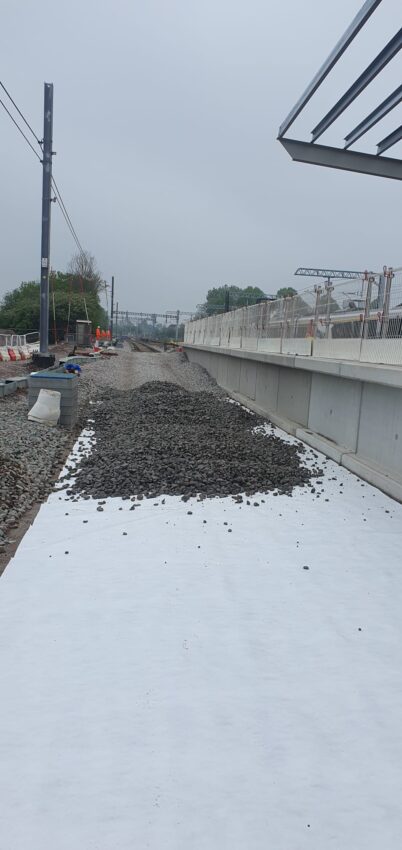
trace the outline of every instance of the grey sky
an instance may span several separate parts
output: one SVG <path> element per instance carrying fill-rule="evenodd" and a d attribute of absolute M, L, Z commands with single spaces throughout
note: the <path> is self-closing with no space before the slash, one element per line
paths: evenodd
<path fill-rule="evenodd" d="M 1 78 L 41 137 L 44 80 L 55 84 L 54 141 L 54 173 L 82 244 L 95 255 L 105 278 L 115 274 L 120 307 L 140 310 L 193 309 L 211 286 L 223 283 L 260 286 L 268 293 L 295 282 L 292 274 L 298 265 L 378 269 L 384 264 L 402 264 L 400 223 L 401 183 L 292 163 L 275 138 L 280 123 L 361 5 L 363 0 L 304 0 L 169 0 L 66 0 L 18 3 L 2 0 Z M 0 108 L 1 172 L 1 255 L 0 296 L 24 280 L 39 277 L 41 167 Z M 385 0 L 289 134 L 306 140 L 313 125 L 401 25 L 400 0 Z M 345 134 L 400 82 L 400 54 L 364 95 L 321 140 L 325 143 L 340 143 Z M 75 246 L 58 209 L 53 208 L 52 267 L 64 270 Z M 401 121 L 396 111 L 372 131 L 361 149 L 369 149 Z M 401 144 L 389 153 L 402 155 Z M 299 278 L 299 289 L 309 283 Z"/>

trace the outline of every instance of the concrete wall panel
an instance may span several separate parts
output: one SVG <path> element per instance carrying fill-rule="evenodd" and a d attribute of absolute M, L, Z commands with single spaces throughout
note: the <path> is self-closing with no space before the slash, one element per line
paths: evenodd
<path fill-rule="evenodd" d="M 216 379 L 219 385 L 225 388 L 228 388 L 228 363 L 230 358 L 226 355 L 217 355 L 218 365 L 217 374 Z"/>
<path fill-rule="evenodd" d="M 361 383 L 357 381 L 349 381 L 332 376 L 315 373 L 312 377 L 308 425 L 309 429 L 351 450 L 356 452 L 362 387 Z"/>
<path fill-rule="evenodd" d="M 239 392 L 240 380 L 240 366 L 241 360 L 237 358 L 233 358 L 229 356 L 228 358 L 227 387 L 228 389 L 233 390 Z"/>
<path fill-rule="evenodd" d="M 281 368 L 279 374 L 278 401 L 277 412 L 283 416 L 296 422 L 301 425 L 307 425 L 309 408 L 311 381 L 311 374 L 303 371 L 286 368 Z"/>
<path fill-rule="evenodd" d="M 387 471 L 402 476 L 402 391 L 396 388 L 365 383 L 363 387 L 359 435 L 357 451 L 358 455 L 373 462 Z"/>
<path fill-rule="evenodd" d="M 257 363 L 254 361 L 243 359 L 238 361 L 238 364 L 240 368 L 240 373 L 239 392 L 252 400 L 255 400 Z"/>
<path fill-rule="evenodd" d="M 279 369 L 280 367 L 262 363 L 257 363 L 256 384 L 255 400 L 259 407 L 268 412 L 275 412 L 277 409 L 277 405 L 279 378 Z"/>
<path fill-rule="evenodd" d="M 281 349 L 281 338 L 259 338 L 257 342 L 257 350 L 262 352 L 275 353 L 280 353 Z"/>
<path fill-rule="evenodd" d="M 218 365 L 218 357 L 215 355 L 205 351 L 193 350 L 189 348 L 185 350 L 190 361 L 198 364 L 204 368 L 215 378 L 214 372 Z"/>
<path fill-rule="evenodd" d="M 369 367 L 340 361 L 338 374 L 303 368 L 302 358 L 295 358 L 290 366 L 290 357 L 283 366 L 279 355 L 274 362 L 257 361 L 251 352 L 237 356 L 188 348 L 187 353 L 190 361 L 200 364 L 227 390 L 260 410 L 285 423 L 280 425 L 294 434 L 298 425 L 306 428 L 305 441 L 337 460 L 356 473 L 401 501 L 402 483 L 402 387 L 398 373 L 377 365 Z"/>

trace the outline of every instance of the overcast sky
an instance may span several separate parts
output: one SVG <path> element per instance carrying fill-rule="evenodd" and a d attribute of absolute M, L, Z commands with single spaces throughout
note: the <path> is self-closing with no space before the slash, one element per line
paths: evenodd
<path fill-rule="evenodd" d="M 1 0 L 1 78 L 41 138 L 44 81 L 54 82 L 54 173 L 82 245 L 94 255 L 106 280 L 115 275 L 119 307 L 131 310 L 192 310 L 211 286 L 222 284 L 258 285 L 268 294 L 289 283 L 303 289 L 310 281 L 292 277 L 298 265 L 377 270 L 385 264 L 402 265 L 400 182 L 293 163 L 276 139 L 278 127 L 364 0 L 281 0 L 85 0 L 42 0 L 41 4 Z M 40 277 L 41 167 L 0 107 L 1 241 L 0 296 L 23 281 Z M 401 25 L 400 0 L 385 0 L 288 135 L 309 140 L 312 127 Z M 400 83 L 401 54 L 320 141 L 340 145 L 345 134 Z M 65 270 L 75 246 L 56 205 L 52 206 L 52 267 Z M 374 151 L 377 142 L 402 122 L 399 109 L 371 131 L 361 149 Z M 402 155 L 401 144 L 389 153 Z"/>

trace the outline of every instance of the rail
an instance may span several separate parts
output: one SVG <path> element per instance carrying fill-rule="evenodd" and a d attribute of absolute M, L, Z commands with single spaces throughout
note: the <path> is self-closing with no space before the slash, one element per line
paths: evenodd
<path fill-rule="evenodd" d="M 288 298 L 282 298 L 191 321 L 185 325 L 184 344 L 222 348 L 358 361 L 392 365 L 402 365 L 402 270 L 384 267 L 383 274 L 371 274 L 334 284 L 328 282 Z"/>

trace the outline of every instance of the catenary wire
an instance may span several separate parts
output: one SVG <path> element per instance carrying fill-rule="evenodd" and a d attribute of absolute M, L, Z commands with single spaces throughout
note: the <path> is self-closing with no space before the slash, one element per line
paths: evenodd
<path fill-rule="evenodd" d="M 32 134 L 39 145 L 42 147 L 42 143 L 21 111 L 2 81 L 0 81 L 0 85 L 6 94 L 16 110 Z"/>
<path fill-rule="evenodd" d="M 16 127 L 27 143 L 39 161 L 41 162 L 41 158 L 19 125 L 8 109 L 4 102 L 0 98 L 0 103 L 3 107 Z"/>
<path fill-rule="evenodd" d="M 84 255 L 84 251 L 68 212 L 60 190 L 53 176 L 52 177 L 52 184 L 63 216 L 79 251 L 81 255 Z M 0 81 L 0 85 L 18 113 L 32 134 L 36 141 L 42 149 L 42 143 L 37 135 L 14 100 L 2 81 Z M 0 103 L 3 107 L 10 118 L 39 161 L 42 161 L 39 155 L 9 110 L 4 102 L 0 98 Z"/>

